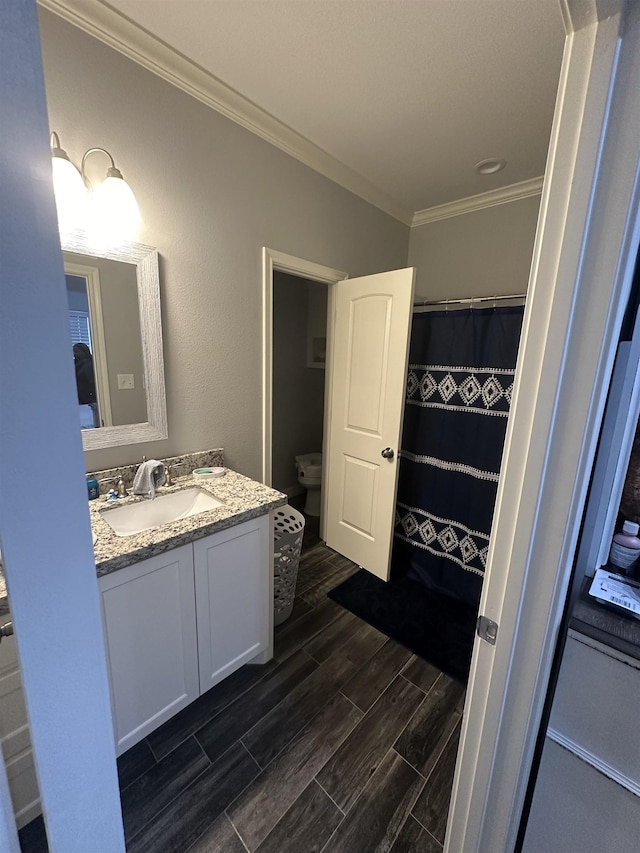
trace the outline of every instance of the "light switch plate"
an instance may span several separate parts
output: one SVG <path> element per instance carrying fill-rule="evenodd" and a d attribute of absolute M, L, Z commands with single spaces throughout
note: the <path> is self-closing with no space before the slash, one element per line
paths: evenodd
<path fill-rule="evenodd" d="M 118 389 L 123 390 L 134 389 L 135 385 L 134 380 L 134 374 L 117 374 L 118 384 Z"/>

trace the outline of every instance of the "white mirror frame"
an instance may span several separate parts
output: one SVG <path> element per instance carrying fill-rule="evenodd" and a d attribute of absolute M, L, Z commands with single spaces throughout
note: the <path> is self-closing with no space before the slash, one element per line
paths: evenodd
<path fill-rule="evenodd" d="M 158 254 L 156 249 L 139 243 L 127 243 L 117 247 L 96 248 L 82 231 L 61 237 L 62 250 L 93 257 L 135 264 L 143 358 L 144 383 L 146 395 L 147 422 L 82 430 L 83 450 L 92 450 L 164 439 L 168 437 L 160 298 Z"/>

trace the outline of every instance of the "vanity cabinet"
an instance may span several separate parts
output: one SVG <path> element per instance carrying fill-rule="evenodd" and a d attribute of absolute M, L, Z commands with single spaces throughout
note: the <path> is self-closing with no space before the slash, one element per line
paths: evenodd
<path fill-rule="evenodd" d="M 100 588 L 117 751 L 119 755 L 199 696 L 193 562 L 192 545 L 185 545 L 100 578 Z"/>
<path fill-rule="evenodd" d="M 264 515 L 99 578 L 117 752 L 121 754 L 221 680 L 248 661 L 265 662 L 272 654 L 272 616 L 273 602 L 269 516 Z"/>
<path fill-rule="evenodd" d="M 271 656 L 269 652 L 273 610 L 272 573 L 269 569 L 269 525 L 267 515 L 193 542 L 200 693 L 205 692 L 245 663 L 259 656 L 258 662 L 265 662 Z"/>

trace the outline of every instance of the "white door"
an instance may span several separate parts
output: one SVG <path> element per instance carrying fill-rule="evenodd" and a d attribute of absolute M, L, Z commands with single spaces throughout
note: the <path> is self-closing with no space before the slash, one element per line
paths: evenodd
<path fill-rule="evenodd" d="M 448 853 L 515 850 L 558 635 L 561 624 L 624 306 L 630 293 L 640 231 L 640 100 L 640 4 L 625 1 L 623 17 L 612 6 L 601 19 L 583 17 L 579 4 L 567 3 L 565 23 L 569 29 L 543 191 L 514 390 L 480 612 L 498 624 L 495 646 L 476 637 L 473 655 L 444 850 Z"/>
<path fill-rule="evenodd" d="M 414 268 L 409 268 L 338 282 L 334 288 L 334 314 L 332 339 L 328 463 L 325 467 L 325 534 L 328 545 L 384 580 L 388 580 L 395 507 L 399 448 L 402 424 L 414 282 Z"/>

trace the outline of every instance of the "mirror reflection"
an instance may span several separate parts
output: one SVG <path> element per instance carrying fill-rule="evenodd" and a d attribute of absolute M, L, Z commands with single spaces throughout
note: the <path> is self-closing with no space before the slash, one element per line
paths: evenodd
<path fill-rule="evenodd" d="M 80 425 L 83 430 L 147 422 L 147 409 L 137 287 L 136 264 L 66 251 L 63 253 L 72 347 L 76 375 Z"/>
<path fill-rule="evenodd" d="M 128 243 L 115 246 L 99 245 L 85 233 L 80 231 L 65 234 L 62 239 L 64 267 L 67 284 L 70 336 L 70 358 L 76 346 L 79 418 L 82 428 L 83 449 L 87 451 L 165 439 L 168 435 L 165 388 L 158 255 L 156 248 L 138 243 Z"/>

